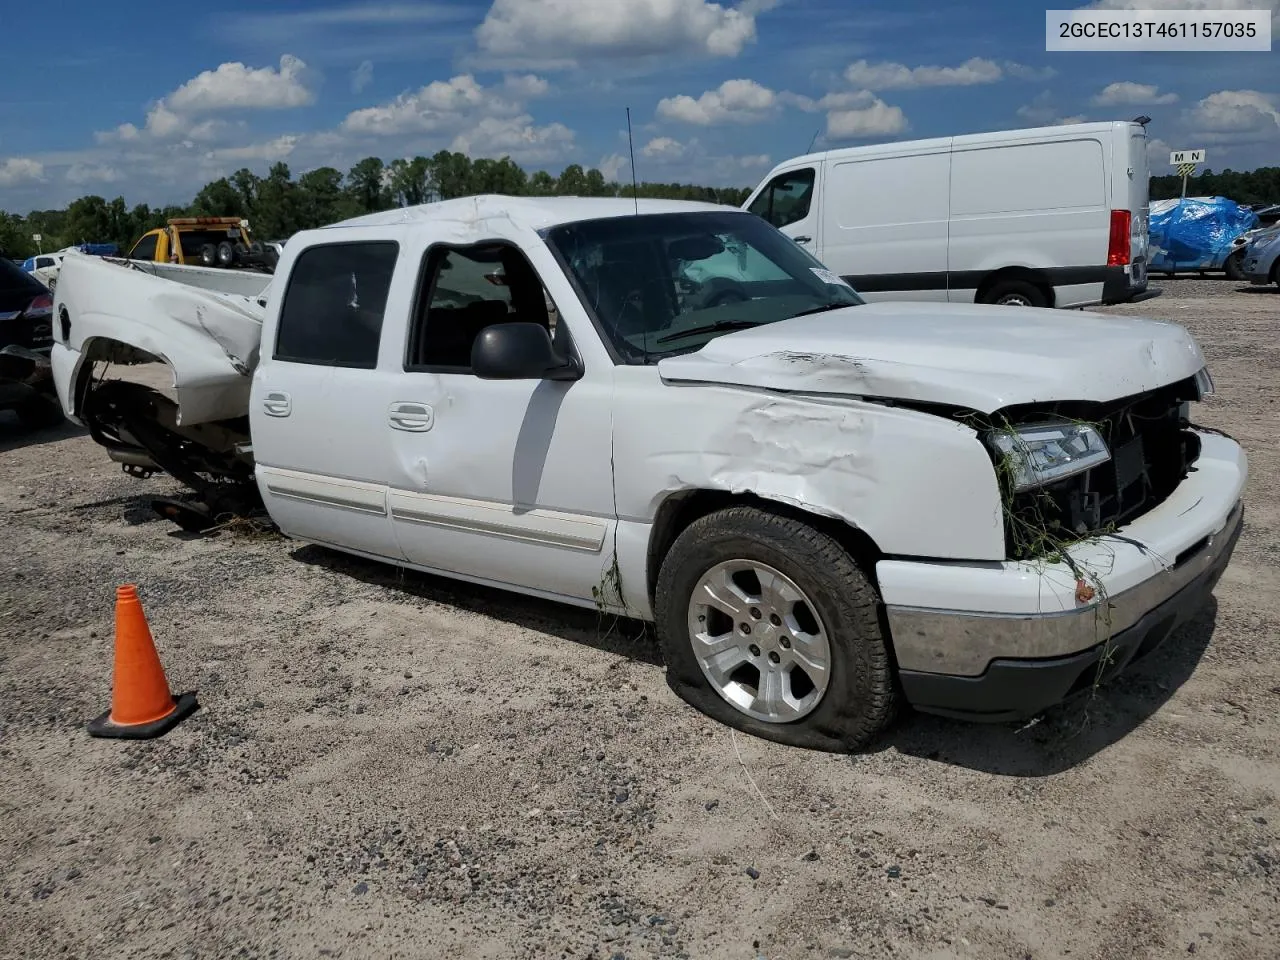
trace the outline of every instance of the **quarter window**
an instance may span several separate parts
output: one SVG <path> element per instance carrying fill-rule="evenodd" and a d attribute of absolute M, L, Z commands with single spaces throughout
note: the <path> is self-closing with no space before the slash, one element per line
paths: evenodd
<path fill-rule="evenodd" d="M 779 228 L 803 220 L 809 213 L 816 173 L 812 167 L 781 174 L 773 179 L 748 207 L 749 212 L 754 213 Z"/>
<path fill-rule="evenodd" d="M 398 253 L 398 243 L 388 241 L 320 245 L 306 250 L 298 257 L 291 274 L 281 310 L 274 357 L 282 361 L 368 369 L 375 369 L 386 301 Z"/>

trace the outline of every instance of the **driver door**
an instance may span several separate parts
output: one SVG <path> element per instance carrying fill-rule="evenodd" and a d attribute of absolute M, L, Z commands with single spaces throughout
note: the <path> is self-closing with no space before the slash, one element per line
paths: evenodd
<path fill-rule="evenodd" d="M 818 189 L 819 166 L 814 166 L 788 171 L 775 176 L 751 202 L 747 209 L 772 224 L 814 256 L 821 257 L 820 218 L 818 214 L 818 205 L 813 202 Z"/>

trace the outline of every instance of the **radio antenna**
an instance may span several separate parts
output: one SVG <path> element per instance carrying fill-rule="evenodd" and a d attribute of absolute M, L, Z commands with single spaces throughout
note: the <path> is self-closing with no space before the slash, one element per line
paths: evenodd
<path fill-rule="evenodd" d="M 633 188 L 633 200 L 635 207 L 635 213 L 638 217 L 638 190 L 634 154 L 634 150 L 630 112 L 629 105 L 626 109 L 627 126 L 630 158 L 631 173 Z"/>
<path fill-rule="evenodd" d="M 808 148 L 805 153 L 812 153 L 813 147 L 819 134 L 821 131 L 821 126 L 815 130 L 815 132 L 811 140 Z"/>

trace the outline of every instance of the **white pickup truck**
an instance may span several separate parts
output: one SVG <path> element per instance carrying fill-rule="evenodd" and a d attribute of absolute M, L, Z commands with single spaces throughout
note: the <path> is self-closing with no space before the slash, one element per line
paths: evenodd
<path fill-rule="evenodd" d="M 957 718 L 1024 719 L 1097 684 L 1156 646 L 1204 603 L 1228 561 L 1240 531 L 1247 460 L 1236 441 L 1190 424 L 1189 407 L 1213 388 L 1200 349 L 1177 324 L 1026 308 L 912 303 L 871 304 L 762 218 L 727 207 L 681 202 L 483 196 L 379 213 L 295 235 L 261 293 L 218 293 L 69 253 L 57 290 L 52 361 L 62 406 L 132 472 L 170 471 L 219 511 L 263 508 L 286 535 L 394 564 L 654 621 L 673 691 L 708 715 L 763 738 L 825 750 L 859 749 L 887 725 L 898 702 Z M 105 363 L 166 362 L 172 390 L 100 377 Z"/>

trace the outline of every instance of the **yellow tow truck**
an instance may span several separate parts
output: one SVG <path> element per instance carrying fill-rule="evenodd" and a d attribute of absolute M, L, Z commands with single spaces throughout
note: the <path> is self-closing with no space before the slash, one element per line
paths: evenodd
<path fill-rule="evenodd" d="M 165 226 L 148 231 L 134 245 L 126 256 L 132 260 L 212 267 L 273 270 L 278 259 L 278 251 L 251 238 L 247 221 L 237 217 L 185 217 L 169 219 Z"/>

